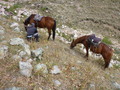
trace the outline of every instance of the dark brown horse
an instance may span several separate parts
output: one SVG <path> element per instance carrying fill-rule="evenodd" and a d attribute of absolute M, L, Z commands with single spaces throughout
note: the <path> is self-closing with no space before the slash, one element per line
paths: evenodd
<path fill-rule="evenodd" d="M 51 29 L 53 32 L 53 41 L 55 38 L 55 34 L 56 26 L 56 22 L 53 18 L 49 17 L 41 17 L 43 18 L 39 21 L 35 21 L 34 18 L 36 14 L 32 14 L 25 20 L 24 25 L 26 30 L 28 29 L 26 28 L 28 25 L 29 24 L 35 23 L 35 27 L 43 28 L 47 28 L 48 30 L 49 36 L 48 37 L 48 41 L 51 35 Z"/>
<path fill-rule="evenodd" d="M 88 60 L 89 52 L 88 53 L 89 48 L 92 52 L 99 54 L 101 54 L 105 62 L 105 67 L 103 68 L 107 68 L 108 67 L 113 54 L 113 50 L 108 46 L 105 44 L 101 42 L 97 47 L 95 46 L 90 45 L 88 41 L 88 39 L 90 36 L 91 35 L 87 35 L 80 37 L 75 40 L 73 40 L 70 47 L 71 49 L 75 47 L 78 43 L 80 43 L 84 45 L 86 49 L 86 56 Z"/>

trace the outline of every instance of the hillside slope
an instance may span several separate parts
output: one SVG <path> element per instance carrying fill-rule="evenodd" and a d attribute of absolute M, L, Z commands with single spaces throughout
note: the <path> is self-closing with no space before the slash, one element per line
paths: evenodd
<path fill-rule="evenodd" d="M 100 56 L 96 57 L 96 54 L 91 53 L 89 60 L 86 60 L 84 51 L 81 45 L 77 45 L 74 49 L 70 49 L 70 45 L 71 41 L 74 37 L 74 30 L 79 33 L 76 37 L 87 34 L 94 33 L 102 38 L 106 36 L 113 41 L 111 47 L 117 49 L 115 55 L 117 56 L 112 56 L 114 60 L 119 62 L 120 57 L 119 46 L 120 39 L 119 20 L 119 13 L 118 15 L 120 2 L 116 0 L 112 0 L 107 4 L 108 0 L 104 1 L 105 0 L 98 0 L 99 2 L 93 0 L 90 5 L 89 1 L 79 0 L 73 0 L 75 1 L 69 0 L 44 0 L 36 1 L 38 0 L 33 0 L 30 2 L 23 2 L 15 4 L 21 6 L 15 10 L 18 12 L 21 10 L 26 10 L 28 14 L 34 13 L 38 13 L 45 16 L 50 16 L 56 19 L 57 22 L 56 39 L 54 42 L 51 38 L 48 42 L 47 40 L 48 34 L 46 29 L 38 29 L 40 37 L 39 42 L 28 42 L 25 37 L 26 37 L 26 33 L 24 27 L 23 22 L 27 16 L 21 17 L 19 22 L 18 17 L 16 14 L 12 16 L 8 16 L 2 15 L 0 17 L 0 48 L 0 55 L 4 57 L 0 61 L 0 90 L 19 90 L 17 89 L 24 90 L 80 90 L 120 90 L 120 65 L 118 62 L 118 65 L 114 64 L 112 68 L 103 69 L 104 65 L 104 61 Z M 34 58 L 30 55 L 25 54 L 20 59 L 20 51 L 24 51 L 24 47 L 20 45 L 11 45 L 10 43 L 12 38 L 20 38 L 30 47 L 30 51 L 35 50 L 39 48 L 43 49 L 42 59 Z M 31 76 L 27 77 L 20 73 L 20 68 L 19 63 L 28 61 L 31 57 L 32 61 L 31 64 L 33 68 Z M 37 64 L 42 64 L 46 65 L 48 73 L 43 73 L 42 70 L 36 73 L 34 69 Z M 51 73 L 54 66 L 58 66 L 57 73 L 60 69 L 60 72 L 56 74 Z M 8 46 L 8 51 L 5 47 L 5 52 L 1 47 Z M 109 6 L 102 8 L 106 4 Z M 106 21 L 106 17 L 110 19 Z M 17 19 L 12 17 L 17 16 Z M 115 5 L 116 7 L 112 6 L 110 5 Z M 11 1 L 7 3 L 12 3 Z M 100 8 L 95 8 L 98 6 Z M 111 12 L 114 11 L 114 13 Z M 114 21 L 114 23 L 111 22 Z M 60 34 L 59 32 L 60 29 Z"/>

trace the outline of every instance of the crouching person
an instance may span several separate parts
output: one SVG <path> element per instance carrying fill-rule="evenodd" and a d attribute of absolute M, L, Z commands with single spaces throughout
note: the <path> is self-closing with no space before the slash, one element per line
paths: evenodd
<path fill-rule="evenodd" d="M 36 28 L 34 23 L 31 24 L 31 25 L 27 27 L 27 40 L 29 41 L 36 40 L 34 41 L 39 42 L 39 37 L 38 33 L 37 28 Z"/>

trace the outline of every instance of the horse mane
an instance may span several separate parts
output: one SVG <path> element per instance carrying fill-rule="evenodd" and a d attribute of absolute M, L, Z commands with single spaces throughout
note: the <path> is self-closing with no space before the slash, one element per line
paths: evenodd
<path fill-rule="evenodd" d="M 76 39 L 75 42 L 78 43 L 82 43 L 86 40 L 88 39 L 89 35 L 84 35 L 86 36 L 82 36 Z"/>
<path fill-rule="evenodd" d="M 26 26 L 29 22 L 32 16 L 36 15 L 35 14 L 31 14 L 25 21 L 24 23 Z"/>

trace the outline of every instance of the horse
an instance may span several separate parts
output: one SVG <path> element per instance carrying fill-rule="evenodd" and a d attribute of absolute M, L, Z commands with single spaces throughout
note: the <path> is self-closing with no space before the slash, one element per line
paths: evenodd
<path fill-rule="evenodd" d="M 88 52 L 90 48 L 90 52 L 91 50 L 92 52 L 97 54 L 101 54 L 105 62 L 104 70 L 106 68 L 108 68 L 110 62 L 113 54 L 113 52 L 112 48 L 111 48 L 107 45 L 105 43 L 101 42 L 96 46 L 90 45 L 89 41 L 88 43 L 88 37 L 89 39 L 90 35 L 87 35 L 80 37 L 75 40 L 73 38 L 73 40 L 70 46 L 71 49 L 75 47 L 76 45 L 80 43 L 84 45 L 86 50 L 86 55 L 85 55 L 87 58 L 88 61 L 89 52 Z"/>
<path fill-rule="evenodd" d="M 53 40 L 55 40 L 55 34 L 56 26 L 56 22 L 53 18 L 46 16 L 48 17 L 41 17 L 43 18 L 39 21 L 34 20 L 34 18 L 36 14 L 32 14 L 23 22 L 24 24 L 25 29 L 27 32 L 27 28 L 28 24 L 30 24 L 34 23 L 36 28 L 38 27 L 41 28 L 47 28 L 48 30 L 48 35 L 49 33 L 48 39 L 48 41 L 51 35 L 51 29 L 53 32 Z"/>

